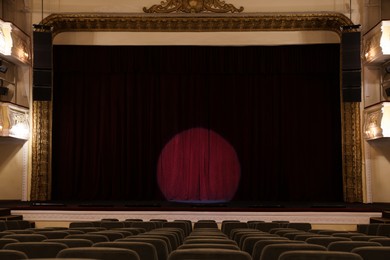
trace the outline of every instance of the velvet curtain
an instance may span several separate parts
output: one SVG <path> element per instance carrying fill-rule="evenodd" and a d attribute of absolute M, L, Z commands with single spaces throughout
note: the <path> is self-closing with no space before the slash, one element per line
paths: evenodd
<path fill-rule="evenodd" d="M 53 135 L 53 200 L 160 200 L 171 199 L 164 190 L 177 191 L 173 199 L 183 200 L 290 201 L 342 201 L 342 173 L 339 64 L 340 52 L 338 44 L 321 45 L 224 47 L 194 46 L 54 46 Z M 202 152 L 205 160 L 194 159 L 191 154 L 203 141 L 206 148 L 214 144 L 207 138 L 187 140 L 187 145 L 180 145 L 171 151 L 168 158 L 178 157 L 173 163 L 176 168 L 166 167 L 161 171 L 163 152 L 175 138 L 189 135 L 182 135 L 193 129 L 203 129 L 218 136 L 226 145 L 217 145 L 213 152 Z M 217 171 L 211 170 L 210 165 L 218 165 L 217 169 L 223 168 L 227 159 L 214 159 L 219 152 L 236 155 L 237 163 L 227 167 L 237 169 L 239 173 L 229 174 L 221 181 L 214 177 L 188 182 L 191 178 L 185 178 L 178 182 L 173 176 L 207 173 L 210 177 Z M 217 195 L 200 196 L 195 191 L 211 183 L 210 192 L 223 190 Z M 206 165 L 207 169 L 202 172 L 200 166 L 188 167 L 188 160 Z M 184 187 L 193 187 L 194 193 L 188 194 Z M 218 176 L 225 174 L 229 170 L 218 170 Z"/>

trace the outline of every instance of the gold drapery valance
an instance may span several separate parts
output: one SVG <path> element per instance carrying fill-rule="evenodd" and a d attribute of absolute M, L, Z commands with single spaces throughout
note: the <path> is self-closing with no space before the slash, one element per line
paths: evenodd
<path fill-rule="evenodd" d="M 53 14 L 42 20 L 41 25 L 51 27 L 54 36 L 63 32 L 96 32 L 100 31 L 113 32 L 226 32 L 269 31 L 331 31 L 341 35 L 342 28 L 354 24 L 344 15 L 339 13 L 325 12 L 318 13 L 242 13 L 226 14 L 214 13 L 188 14 L 184 13 L 162 14 L 129 14 L 93 13 Z M 341 103 L 341 117 L 343 121 L 342 127 L 343 176 L 344 198 L 345 202 L 362 202 L 362 159 L 360 115 L 360 108 L 359 103 Z M 41 175 L 33 172 L 32 186 L 38 188 L 32 190 L 31 198 L 42 198 L 40 194 L 33 194 L 41 190 L 50 191 L 48 182 L 39 183 L 42 177 Z M 43 163 L 35 160 L 48 159 L 43 157 L 33 157 L 33 165 L 40 165 Z M 50 123 L 45 125 L 47 132 L 51 132 Z M 43 128 L 39 131 L 33 130 L 34 135 L 44 132 Z M 50 176 L 46 176 L 44 179 L 50 180 Z M 43 149 L 50 151 L 50 146 Z M 50 194 L 47 194 L 46 199 L 50 199 Z M 40 138 L 34 138 L 34 142 Z M 47 175 L 52 174 L 48 170 Z M 41 176 L 35 179 L 34 176 Z"/>

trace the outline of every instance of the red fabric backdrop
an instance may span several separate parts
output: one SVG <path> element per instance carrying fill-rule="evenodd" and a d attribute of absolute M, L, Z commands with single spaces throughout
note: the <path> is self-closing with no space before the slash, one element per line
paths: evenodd
<path fill-rule="evenodd" d="M 233 147 L 222 137 L 213 131 L 202 128 L 193 128 L 182 132 L 173 137 L 164 147 L 159 157 L 157 175 L 159 186 L 167 200 L 176 201 L 230 201 L 234 196 L 239 184 L 240 176 L 240 166 L 237 155 Z"/>
<path fill-rule="evenodd" d="M 52 198 L 56 200 L 113 200 L 156 201 L 165 200 L 164 191 L 169 199 L 209 200 L 230 199 L 238 184 L 233 200 L 240 201 L 342 201 L 341 113 L 340 108 L 340 46 L 336 44 L 299 46 L 247 46 L 243 47 L 185 46 L 54 46 L 53 127 L 53 159 Z M 233 150 L 240 163 L 240 180 L 234 173 L 238 169 Z M 159 164 L 160 154 L 165 158 Z M 163 181 L 168 176 L 173 180 Z"/>

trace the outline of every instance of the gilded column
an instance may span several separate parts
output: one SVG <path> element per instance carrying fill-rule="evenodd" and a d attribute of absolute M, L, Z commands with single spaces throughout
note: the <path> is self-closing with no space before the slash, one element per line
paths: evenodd
<path fill-rule="evenodd" d="M 50 192 L 51 188 L 51 101 L 33 101 L 33 124 L 32 147 L 32 165 L 31 188 L 31 200 L 49 200 L 51 196 Z"/>

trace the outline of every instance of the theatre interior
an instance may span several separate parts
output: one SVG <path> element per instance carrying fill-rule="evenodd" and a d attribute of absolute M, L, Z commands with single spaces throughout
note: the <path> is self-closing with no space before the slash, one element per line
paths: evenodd
<path fill-rule="evenodd" d="M 268 260 L 331 259 L 390 259 L 390 0 L 275 0 L 110 0 L 0 0 L 0 259 L 65 258 L 161 260 L 208 259 Z"/>

